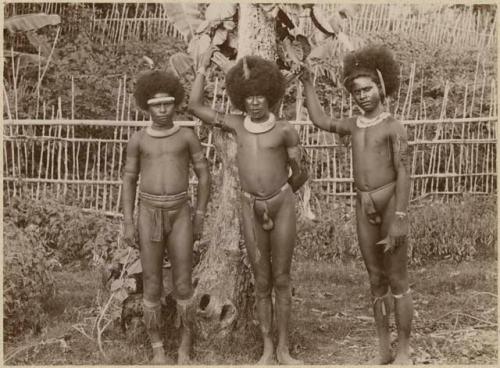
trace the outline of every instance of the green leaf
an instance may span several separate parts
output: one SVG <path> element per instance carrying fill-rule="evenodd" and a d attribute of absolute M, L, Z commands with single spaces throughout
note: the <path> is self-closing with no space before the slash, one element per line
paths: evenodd
<path fill-rule="evenodd" d="M 211 26 L 211 22 L 207 20 L 203 20 L 196 29 L 195 34 L 200 34 L 206 32 L 207 29 Z"/>
<path fill-rule="evenodd" d="M 165 13 L 169 22 L 174 26 L 176 30 L 184 36 L 188 41 L 191 40 L 199 26 L 203 22 L 202 16 L 198 8 L 198 4 L 194 3 L 181 2 L 171 3 L 162 3 L 165 10 Z"/>
<path fill-rule="evenodd" d="M 180 52 L 171 56 L 169 60 L 170 67 L 176 72 L 179 77 L 183 76 L 189 72 L 194 72 L 194 67 L 193 61 L 190 56 L 185 53 Z"/>
<path fill-rule="evenodd" d="M 201 36 L 197 36 L 191 40 L 188 46 L 188 52 L 194 63 L 195 71 L 198 67 L 198 63 L 201 56 L 205 51 L 207 51 L 211 44 L 211 38 L 206 34 L 202 34 Z"/>
<path fill-rule="evenodd" d="M 236 4 L 234 3 L 220 2 L 222 3 L 211 3 L 207 8 L 205 12 L 205 19 L 211 22 L 221 22 L 225 20 L 228 20 L 232 18 L 236 12 Z"/>
<path fill-rule="evenodd" d="M 61 20 L 60 15 L 49 15 L 42 13 L 36 14 L 30 14 L 18 15 L 7 18 L 4 22 L 4 28 L 11 32 L 16 32 L 20 31 L 22 32 L 40 29 L 48 25 L 56 25 L 60 24 Z"/>
<path fill-rule="evenodd" d="M 112 292 L 117 291 L 119 289 L 124 285 L 124 280 L 122 279 L 116 279 L 111 283 L 110 290 Z"/>
<path fill-rule="evenodd" d="M 223 28 L 218 28 L 220 29 L 217 29 L 214 35 L 212 42 L 212 44 L 217 46 L 223 44 L 226 40 L 228 36 L 228 32 L 227 30 Z"/>
<path fill-rule="evenodd" d="M 236 28 L 236 23 L 234 21 L 230 20 L 227 20 L 223 22 L 223 24 L 224 28 L 228 30 L 232 30 Z"/>
<path fill-rule="evenodd" d="M 140 258 L 138 258 L 134 261 L 133 261 L 127 269 L 127 274 L 130 275 L 137 274 L 142 272 L 142 267 L 141 263 Z"/>

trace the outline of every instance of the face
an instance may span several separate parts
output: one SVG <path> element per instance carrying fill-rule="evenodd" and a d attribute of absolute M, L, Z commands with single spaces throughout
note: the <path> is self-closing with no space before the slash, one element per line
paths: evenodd
<path fill-rule="evenodd" d="M 378 108 L 381 104 L 381 95 L 379 91 L 378 85 L 369 77 L 362 76 L 354 79 L 351 92 L 358 106 L 362 108 L 365 112 L 369 112 L 373 111 Z"/>
<path fill-rule="evenodd" d="M 245 98 L 245 104 L 246 112 L 254 122 L 263 121 L 267 119 L 269 115 L 269 108 L 267 100 L 265 96 L 256 95 L 258 96 L 249 96 Z"/>
<path fill-rule="evenodd" d="M 175 111 L 175 102 L 173 101 L 171 102 L 163 102 L 152 105 L 149 105 L 148 110 L 155 125 L 171 125 Z M 173 97 L 166 93 L 157 93 L 151 98 L 168 97 Z"/>

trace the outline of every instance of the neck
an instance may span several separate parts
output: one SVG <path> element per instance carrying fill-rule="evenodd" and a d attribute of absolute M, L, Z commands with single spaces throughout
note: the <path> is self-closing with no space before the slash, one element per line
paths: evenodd
<path fill-rule="evenodd" d="M 250 120 L 254 123 L 260 123 L 265 122 L 269 119 L 270 115 L 270 114 L 268 111 L 267 113 L 262 116 L 263 117 L 257 118 L 252 118 L 250 115 Z"/>
<path fill-rule="evenodd" d="M 376 117 L 381 114 L 384 110 L 383 106 L 380 104 L 373 110 L 368 112 L 364 112 L 364 117 L 371 119 L 372 118 Z"/>
<path fill-rule="evenodd" d="M 175 126 L 174 125 L 172 120 L 170 120 L 165 123 L 157 123 L 153 121 L 152 125 L 150 126 L 154 129 L 159 130 L 165 130 L 170 129 Z"/>

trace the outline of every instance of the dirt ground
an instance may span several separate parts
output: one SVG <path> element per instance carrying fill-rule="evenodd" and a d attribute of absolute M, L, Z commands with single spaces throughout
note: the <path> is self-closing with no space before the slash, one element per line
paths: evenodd
<path fill-rule="evenodd" d="M 410 269 L 415 310 L 412 338 L 412 357 L 417 364 L 496 364 L 498 360 L 497 303 L 497 271 L 496 260 L 466 262 L 458 264 L 443 261 Z M 293 325 L 291 331 L 292 353 L 307 364 L 365 364 L 376 352 L 376 341 L 366 274 L 360 262 L 345 264 L 329 264 L 325 262 L 297 262 L 294 267 Z M 126 338 L 118 328 L 111 328 L 104 338 L 103 345 L 108 359 L 103 358 L 92 335 L 85 336 L 82 332 L 89 332 L 96 301 L 97 279 L 88 271 L 66 271 L 56 274 L 60 291 L 53 303 L 48 327 L 38 336 L 26 336 L 4 344 L 4 362 L 9 365 L 24 364 L 48 365 L 97 364 L 147 364 L 149 351 L 144 340 L 134 341 Z M 261 349 L 260 343 L 236 342 L 228 349 L 203 349 L 195 347 L 193 364 L 251 364 L 255 362 Z M 170 357 L 175 358 L 175 341 L 170 341 L 167 346 Z M 395 339 L 394 321 L 392 322 L 393 334 Z"/>

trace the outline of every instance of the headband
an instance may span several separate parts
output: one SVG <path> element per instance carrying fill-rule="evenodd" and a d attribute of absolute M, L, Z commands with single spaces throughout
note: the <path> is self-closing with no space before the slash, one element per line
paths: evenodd
<path fill-rule="evenodd" d="M 168 103 L 169 102 L 174 102 L 176 98 L 172 97 L 168 96 L 169 97 L 162 97 L 152 98 L 147 100 L 147 104 L 150 105 L 158 104 L 164 102 Z"/>

